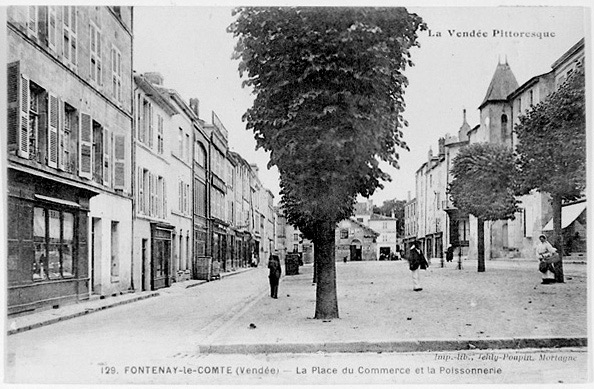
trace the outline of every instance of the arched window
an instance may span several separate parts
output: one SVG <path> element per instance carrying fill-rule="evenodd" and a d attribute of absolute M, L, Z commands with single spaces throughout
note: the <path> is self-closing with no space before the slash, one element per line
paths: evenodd
<path fill-rule="evenodd" d="M 206 168 L 206 153 L 201 143 L 197 142 L 196 141 L 194 159 L 196 163 L 201 166 L 201 167 Z"/>
<path fill-rule="evenodd" d="M 501 117 L 501 132 L 502 140 L 506 140 L 506 139 L 508 135 L 508 119 L 506 114 L 503 114 Z"/>

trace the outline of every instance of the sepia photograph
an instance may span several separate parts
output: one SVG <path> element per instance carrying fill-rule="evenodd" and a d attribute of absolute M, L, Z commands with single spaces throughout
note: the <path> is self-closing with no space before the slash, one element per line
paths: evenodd
<path fill-rule="evenodd" d="M 4 334 L 2 386 L 231 385 L 530 385 L 584 387 L 592 384 L 592 235 L 587 226 L 591 147 L 591 9 L 583 4 L 445 4 L 234 3 L 15 4 L 1 6 L 3 30 L 0 53 L 7 69 L 0 77 L 2 164 L 2 227 Z"/>

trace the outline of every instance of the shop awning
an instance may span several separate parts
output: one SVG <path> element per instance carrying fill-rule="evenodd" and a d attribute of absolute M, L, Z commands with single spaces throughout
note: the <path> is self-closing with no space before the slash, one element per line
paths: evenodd
<path fill-rule="evenodd" d="M 581 202 L 573 204 L 562 207 L 562 229 L 563 229 L 570 225 L 575 219 L 579 217 L 586 207 L 586 201 Z M 553 218 L 544 226 L 543 231 L 553 231 Z"/>

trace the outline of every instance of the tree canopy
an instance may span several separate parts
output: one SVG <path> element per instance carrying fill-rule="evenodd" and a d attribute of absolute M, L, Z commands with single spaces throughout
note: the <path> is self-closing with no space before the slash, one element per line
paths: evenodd
<path fill-rule="evenodd" d="M 411 64 L 409 48 L 418 45 L 416 31 L 425 28 L 420 17 L 401 8 L 348 8 L 300 7 L 255 8 L 250 7 L 236 9 L 237 20 L 228 28 L 238 39 L 235 57 L 240 59 L 239 72 L 246 77 L 244 84 L 252 88 L 256 96 L 254 104 L 244 116 L 248 128 L 254 132 L 258 147 L 270 152 L 269 166 L 276 165 L 280 171 L 282 203 L 288 219 L 308 235 L 308 227 L 321 219 L 339 221 L 351 215 L 357 193 L 369 197 L 389 176 L 379 168 L 378 159 L 397 165 L 399 147 L 407 148 L 401 129 L 407 124 L 402 116 L 404 108 L 404 89 L 407 83 L 403 70 Z"/>
<path fill-rule="evenodd" d="M 489 220 L 514 219 L 514 215 L 518 210 L 518 201 L 514 195 L 515 175 L 516 170 L 514 155 L 510 149 L 504 145 L 485 143 L 475 143 L 461 149 L 453 160 L 452 173 L 453 179 L 448 188 L 448 192 L 451 196 L 454 206 L 464 212 L 474 215 L 478 220 L 478 272 L 485 271 L 484 258 L 484 221 Z"/>
<path fill-rule="evenodd" d="M 243 117 L 247 128 L 253 130 L 258 147 L 270 152 L 269 167 L 277 165 L 280 175 L 281 203 L 288 221 L 299 228 L 315 245 L 315 264 L 317 271 L 316 318 L 338 317 L 336 298 L 334 252 L 334 231 L 336 223 L 352 215 L 357 195 L 368 197 L 390 177 L 378 167 L 381 160 L 398 167 L 398 148 L 408 149 L 401 129 L 407 125 L 402 115 L 404 110 L 404 90 L 408 82 L 403 72 L 407 66 L 412 66 L 410 49 L 417 45 L 417 30 L 426 28 L 422 19 L 404 8 L 326 7 L 245 7 L 234 10 L 236 18 L 228 29 L 238 39 L 235 54 L 245 86 L 252 88 L 256 100 Z"/>
<path fill-rule="evenodd" d="M 562 232 L 562 202 L 574 200 L 583 196 L 586 186 L 586 126 L 585 103 L 585 81 L 583 70 L 578 67 L 558 89 L 544 100 L 519 117 L 519 123 L 514 127 L 518 137 L 517 156 L 518 181 L 517 194 L 526 194 L 533 190 L 550 194 L 553 214 L 554 242 L 562 259 L 563 255 Z M 562 260 L 555 263 L 555 277 L 557 282 L 564 282 L 563 265 Z"/>
<path fill-rule="evenodd" d="M 563 85 L 539 104 L 533 107 L 523 115 L 519 117 L 519 122 L 515 128 L 518 138 L 518 145 L 516 149 L 518 170 L 518 194 L 527 194 L 533 189 L 553 195 L 558 195 L 564 200 L 574 200 L 580 197 L 585 189 L 586 181 L 586 166 L 585 85 L 583 72 L 578 71 L 573 73 Z"/>

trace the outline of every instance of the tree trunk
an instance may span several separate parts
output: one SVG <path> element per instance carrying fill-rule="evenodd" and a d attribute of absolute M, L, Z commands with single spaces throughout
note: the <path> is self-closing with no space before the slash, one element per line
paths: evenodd
<path fill-rule="evenodd" d="M 478 272 L 485 272 L 485 255 L 484 232 L 484 220 L 481 218 L 477 218 L 477 240 L 478 262 Z"/>
<path fill-rule="evenodd" d="M 335 226 L 331 223 L 322 223 L 319 229 L 314 244 L 318 253 L 314 262 L 317 269 L 316 281 L 316 298 L 315 319 L 332 319 L 339 318 L 336 289 L 335 243 Z"/>
<path fill-rule="evenodd" d="M 554 231 L 553 238 L 553 245 L 557 250 L 560 260 L 554 264 L 555 272 L 555 278 L 556 282 L 560 283 L 564 283 L 563 264 L 563 249 L 562 218 L 562 201 L 560 196 L 553 196 L 552 200 L 553 222 Z"/>
<path fill-rule="evenodd" d="M 319 254 L 318 253 L 316 249 L 314 252 L 313 272 L 313 276 L 312 283 L 315 284 L 317 283 L 317 266 L 318 262 L 319 262 L 317 258 Z"/>

